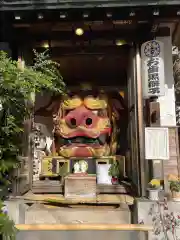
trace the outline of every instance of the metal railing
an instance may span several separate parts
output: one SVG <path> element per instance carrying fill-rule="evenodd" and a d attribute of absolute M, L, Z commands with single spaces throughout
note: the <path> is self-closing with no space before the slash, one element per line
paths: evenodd
<path fill-rule="evenodd" d="M 17 240 L 50 240 L 48 239 L 57 240 L 62 239 L 75 240 L 84 239 L 89 240 L 94 239 L 92 240 L 97 240 L 101 239 L 106 240 L 121 240 L 119 239 L 128 240 L 144 240 L 148 239 L 148 232 L 152 232 L 153 229 L 152 226 L 145 225 L 127 224 L 62 224 L 58 225 L 54 224 L 48 225 L 33 225 L 24 224 L 20 225 L 16 225 L 17 229 L 19 230 L 17 234 Z"/>

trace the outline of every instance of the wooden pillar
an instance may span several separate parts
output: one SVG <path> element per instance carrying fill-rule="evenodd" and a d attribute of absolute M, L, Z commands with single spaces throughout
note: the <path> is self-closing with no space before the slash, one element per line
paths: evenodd
<path fill-rule="evenodd" d="M 139 47 L 137 44 L 136 49 L 136 83 L 137 87 L 136 91 L 137 99 L 136 105 L 137 103 L 137 115 L 138 123 L 137 121 L 138 140 L 139 159 L 140 175 L 141 195 L 141 196 L 145 196 L 146 194 L 147 183 L 148 179 L 147 180 L 148 172 L 148 165 L 146 160 L 145 162 L 145 147 L 144 128 L 144 104 L 142 94 L 142 87 L 141 68 L 141 60 Z"/>
<path fill-rule="evenodd" d="M 137 101 L 138 97 L 137 90 L 137 76 L 136 71 L 137 73 L 136 56 L 136 49 L 137 48 L 133 47 L 130 52 L 129 58 L 128 75 L 128 101 L 129 115 L 128 134 L 129 140 L 128 138 L 129 146 L 128 152 L 126 156 L 128 171 L 127 170 L 128 176 L 133 182 L 136 187 L 136 191 L 139 196 L 141 196 L 140 170 L 139 155 L 139 141 L 138 137 L 139 135 L 137 130 L 138 128 L 138 110 Z"/>
<path fill-rule="evenodd" d="M 179 149 L 179 145 L 178 128 L 176 127 L 169 127 L 169 154 L 170 156 L 168 161 L 163 161 L 163 175 L 165 191 L 168 195 L 170 192 L 169 185 L 167 179 L 167 178 L 169 174 L 180 175 L 180 164 Z"/>

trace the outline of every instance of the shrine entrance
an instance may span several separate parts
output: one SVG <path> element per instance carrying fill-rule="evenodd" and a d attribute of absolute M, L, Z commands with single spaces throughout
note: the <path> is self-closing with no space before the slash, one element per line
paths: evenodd
<path fill-rule="evenodd" d="M 139 159 L 137 101 L 137 90 L 136 86 L 137 74 L 136 52 L 135 45 L 149 33 L 149 27 L 148 23 L 133 24 L 132 21 L 110 22 L 88 22 L 81 25 L 64 21 L 63 24 L 55 21 L 53 25 L 47 22 L 32 23 L 26 28 L 13 29 L 18 32 L 19 43 L 26 36 L 30 41 L 23 40 L 26 44 L 19 45 L 19 56 L 24 60 L 26 64 L 30 64 L 33 58 L 32 49 L 43 51 L 48 47 L 52 59 L 60 63 L 60 70 L 68 89 L 66 96 L 54 96 L 50 93 L 41 93 L 36 95 L 32 132 L 35 137 L 30 169 L 31 191 L 35 194 L 60 194 L 64 200 L 90 201 L 96 203 L 110 203 L 117 204 L 121 202 L 133 204 L 134 197 L 140 193 L 140 177 L 138 159 Z"/>
<path fill-rule="evenodd" d="M 96 193 L 115 193 L 119 194 L 130 193 L 131 190 L 126 188 L 121 182 L 127 177 L 126 168 L 126 152 L 128 148 L 128 102 L 127 79 L 127 67 L 129 64 L 129 54 L 131 46 L 127 43 L 120 47 L 116 46 L 112 47 L 110 52 L 105 50 L 100 52 L 87 52 L 72 54 L 65 56 L 59 56 L 58 60 L 61 65 L 62 74 L 67 84 L 68 92 L 67 96 L 54 99 L 51 95 L 41 93 L 36 97 L 35 110 L 35 120 L 34 125 L 39 143 L 35 150 L 37 155 L 42 157 L 34 159 L 34 165 L 33 186 L 32 190 L 36 193 L 41 193 L 44 191 L 54 193 L 65 193 L 66 198 L 77 198 L 81 197 L 96 198 Z M 57 109 L 53 120 L 52 115 L 53 109 Z"/>

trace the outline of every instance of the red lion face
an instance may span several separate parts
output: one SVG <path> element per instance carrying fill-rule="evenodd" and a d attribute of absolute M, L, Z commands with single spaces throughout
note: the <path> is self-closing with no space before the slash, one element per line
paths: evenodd
<path fill-rule="evenodd" d="M 100 94 L 97 96 L 89 95 L 89 94 L 82 96 L 76 94 L 76 95 L 65 97 L 67 98 L 54 102 L 53 112 L 54 132 L 54 138 L 56 153 L 61 156 L 68 158 L 73 157 L 98 157 L 107 156 L 116 152 L 117 144 L 116 138 L 118 130 L 117 127 L 116 122 L 119 117 L 118 111 L 123 109 L 121 104 L 118 105 L 117 99 L 112 100 L 108 95 L 104 94 Z"/>
<path fill-rule="evenodd" d="M 111 122 L 108 115 L 107 107 L 108 105 L 105 99 L 95 98 L 91 96 L 87 96 L 86 98 L 80 98 L 75 96 L 61 102 L 59 112 L 54 121 L 55 125 L 55 134 L 59 140 L 57 141 L 58 149 L 58 153 L 64 157 L 98 157 L 105 156 L 109 155 L 110 151 L 109 144 L 108 146 L 107 141 L 111 133 Z"/>

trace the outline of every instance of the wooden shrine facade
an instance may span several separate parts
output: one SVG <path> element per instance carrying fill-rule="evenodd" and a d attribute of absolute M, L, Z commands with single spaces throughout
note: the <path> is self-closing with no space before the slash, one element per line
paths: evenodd
<path fill-rule="evenodd" d="M 125 68 L 128 63 L 129 49 L 134 49 L 135 51 L 133 56 L 137 64 L 138 59 L 134 57 L 138 54 L 137 46 L 149 39 L 161 36 L 170 36 L 173 28 L 174 34 L 179 21 L 180 9 L 176 1 L 163 1 L 163 6 L 161 0 L 154 5 L 151 1 L 146 2 L 130 1 L 111 1 L 98 3 L 98 1 L 85 2 L 79 2 L 75 1 L 68 4 L 62 1 L 34 1 L 9 1 L 7 0 L 0 3 L 0 25 L 2 26 L 0 30 L 0 41 L 8 43 L 12 54 L 13 58 L 17 58 L 29 49 L 37 48 L 42 51 L 42 43 L 46 41 L 55 60 L 61 60 L 59 56 L 63 56 L 67 54 L 77 54 L 80 52 L 82 55 L 86 53 L 91 54 L 98 51 L 102 54 L 121 55 L 120 63 L 122 72 L 121 78 L 125 79 Z M 138 138 L 136 144 L 138 150 L 135 157 L 140 159 L 136 166 L 138 174 L 137 178 L 139 183 L 145 185 L 143 177 L 143 172 L 147 166 L 144 166 L 144 158 L 141 145 L 143 141 L 143 127 L 140 123 L 135 115 L 142 110 L 142 102 L 141 96 L 136 93 L 137 97 L 136 101 L 141 103 L 137 106 L 135 100 L 128 106 L 136 122 L 132 127 L 139 130 L 140 140 Z M 68 171 L 72 170 L 72 167 L 67 160 L 54 154 L 49 161 L 48 156 L 44 158 L 41 178 L 51 177 L 59 174 L 59 166 L 67 165 Z M 63 185 L 60 185 L 59 181 L 54 183 L 45 181 L 43 183 L 39 180 L 35 183 L 30 175 L 30 187 L 35 192 L 50 192 L 50 188 L 54 192 L 63 192 Z M 124 188 L 121 186 L 104 187 L 100 183 L 95 191 L 100 192 L 119 192 L 124 193 Z M 74 35 L 76 27 L 83 27 L 85 31 L 85 37 L 80 38 Z M 116 39 L 123 39 L 127 42 L 126 46 L 115 50 Z M 160 25 L 162 23 L 168 23 L 174 24 L 172 29 Z M 109 164 L 109 159 L 104 159 L 102 155 L 100 159 L 96 158 L 96 161 L 103 161 Z M 139 66 L 133 70 L 136 75 L 139 70 Z M 142 114 L 137 117 L 141 118 L 141 123 L 143 122 L 143 116 Z M 140 76 L 137 76 L 137 81 L 141 82 Z M 129 87 L 135 88 L 133 84 Z M 91 179 L 94 183 L 93 175 Z M 99 40 L 100 44 L 96 44 Z M 113 157 L 109 154 L 109 158 Z M 51 169 L 48 168 L 51 164 Z"/>

